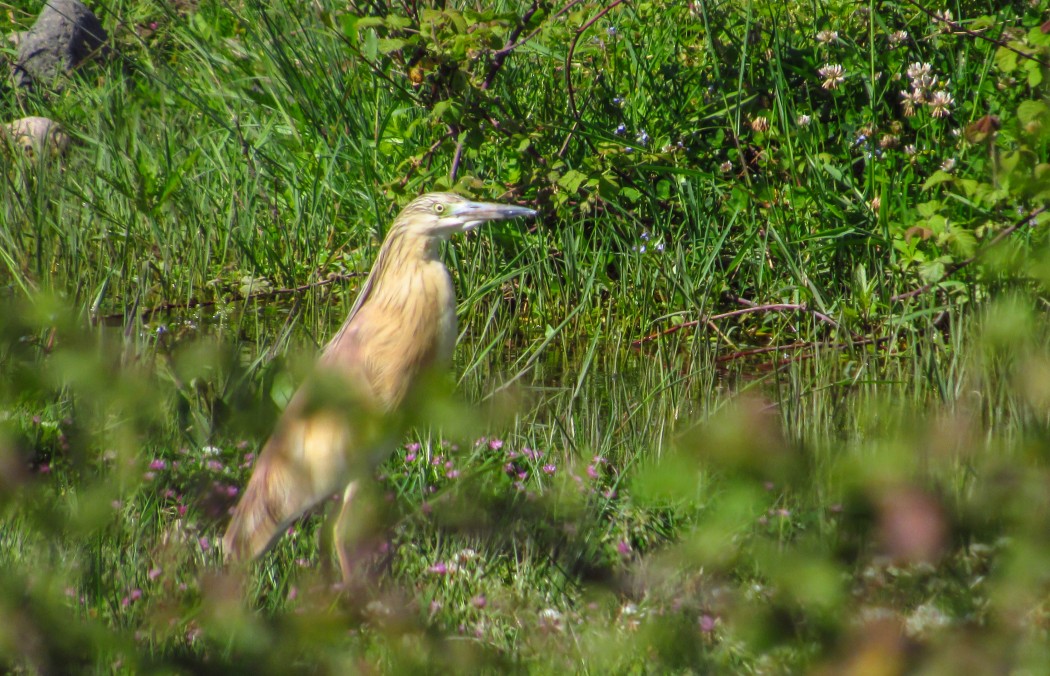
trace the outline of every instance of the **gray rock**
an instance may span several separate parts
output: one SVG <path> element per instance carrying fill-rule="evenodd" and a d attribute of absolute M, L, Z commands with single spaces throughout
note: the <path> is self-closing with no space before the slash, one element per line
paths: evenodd
<path fill-rule="evenodd" d="M 29 87 L 35 83 L 50 84 L 58 77 L 69 73 L 101 48 L 108 38 L 99 20 L 87 7 L 77 0 L 48 0 L 32 28 L 20 36 L 14 72 L 15 81 L 18 86 Z"/>

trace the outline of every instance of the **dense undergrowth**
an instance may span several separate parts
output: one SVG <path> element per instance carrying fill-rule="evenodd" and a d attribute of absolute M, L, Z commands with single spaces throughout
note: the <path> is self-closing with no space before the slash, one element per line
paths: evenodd
<path fill-rule="evenodd" d="M 14 670 L 328 672 L 463 669 L 767 673 L 1040 672 L 1047 662 L 1050 446 L 1046 213 L 1050 119 L 1043 80 L 1050 58 L 1046 0 L 1013 3 L 583 2 L 432 8 L 409 4 L 101 1 L 93 6 L 113 38 L 108 56 L 86 65 L 58 91 L 3 92 L 3 121 L 31 114 L 56 118 L 75 140 L 63 158 L 4 150 L 0 261 L 0 659 Z M 536 223 L 490 225 L 446 250 L 461 302 L 455 397 L 435 395 L 376 478 L 374 543 L 363 549 L 360 585 L 335 589 L 317 514 L 299 523 L 246 580 L 224 575 L 214 543 L 282 404 L 344 315 L 395 211 L 418 192 L 448 189 L 540 208 Z M 36 3 L 14 2 L 0 22 L 6 34 L 31 26 Z"/>

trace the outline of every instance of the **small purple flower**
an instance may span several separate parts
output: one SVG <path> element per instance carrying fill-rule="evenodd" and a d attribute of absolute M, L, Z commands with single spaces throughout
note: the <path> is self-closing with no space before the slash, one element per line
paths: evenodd
<path fill-rule="evenodd" d="M 217 460 L 208 460 L 206 463 L 206 467 L 210 470 L 216 472 L 221 472 L 224 468 L 223 463 Z"/>
<path fill-rule="evenodd" d="M 233 485 L 227 485 L 225 489 L 225 494 L 226 492 L 227 497 L 234 497 L 238 495 L 239 491 L 238 487 Z"/>
<path fill-rule="evenodd" d="M 460 471 L 456 469 L 452 469 L 447 472 L 446 476 L 450 479 L 455 479 L 459 477 L 460 475 Z"/>
<path fill-rule="evenodd" d="M 294 601 L 298 595 L 298 591 L 297 587 L 293 585 L 289 589 L 287 597 L 287 601 Z"/>
<path fill-rule="evenodd" d="M 205 536 L 199 537 L 199 544 L 203 552 L 204 551 L 208 551 L 210 548 L 210 544 L 209 539 Z"/>
<path fill-rule="evenodd" d="M 415 453 L 420 450 L 421 446 L 419 442 L 413 442 L 405 444 L 405 449 L 411 453 Z"/>
<path fill-rule="evenodd" d="M 553 475 L 556 471 L 556 465 L 548 463 L 542 467 L 543 472 L 549 475 Z"/>
<path fill-rule="evenodd" d="M 414 462 L 417 458 L 416 452 L 410 451 L 405 457 L 405 462 L 410 463 Z"/>
<path fill-rule="evenodd" d="M 489 448 L 494 451 L 499 450 L 503 447 L 504 443 L 501 439 L 493 439 L 488 442 Z"/>
<path fill-rule="evenodd" d="M 164 470 L 167 468 L 167 464 L 165 460 L 161 459 L 155 459 L 149 464 L 149 469 L 156 471 Z"/>
<path fill-rule="evenodd" d="M 471 602 L 474 607 L 478 609 L 482 609 L 486 607 L 487 603 L 487 599 L 483 594 L 479 594 L 472 598 Z"/>
<path fill-rule="evenodd" d="M 627 556 L 631 553 L 632 549 L 630 543 L 626 540 L 622 540 L 617 543 L 617 549 L 618 553 L 622 556 Z"/>
<path fill-rule="evenodd" d="M 595 465 L 592 464 L 587 467 L 587 472 L 588 476 L 592 479 L 598 479 L 598 473 Z"/>
<path fill-rule="evenodd" d="M 49 474 L 51 471 L 51 467 L 49 463 L 42 463 L 38 469 L 39 474 Z"/>
<path fill-rule="evenodd" d="M 448 572 L 448 567 L 446 563 L 442 562 L 438 562 L 428 568 L 428 572 L 439 575 L 446 575 Z"/>
<path fill-rule="evenodd" d="M 716 625 L 716 618 L 706 613 L 699 618 L 699 626 L 702 633 L 712 633 Z"/>
<path fill-rule="evenodd" d="M 513 462 L 508 462 L 503 465 L 503 471 L 507 474 L 512 476 L 516 473 L 516 468 Z"/>
<path fill-rule="evenodd" d="M 162 573 L 162 569 L 159 567 L 153 567 L 148 573 L 148 578 L 152 581 L 156 580 Z"/>

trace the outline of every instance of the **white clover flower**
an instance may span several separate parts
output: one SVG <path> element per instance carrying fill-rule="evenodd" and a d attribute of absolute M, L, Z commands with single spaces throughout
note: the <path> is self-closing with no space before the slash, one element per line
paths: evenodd
<path fill-rule="evenodd" d="M 901 30 L 894 32 L 890 34 L 888 39 L 891 47 L 895 47 L 906 41 L 908 38 L 908 32 Z"/>
<path fill-rule="evenodd" d="M 956 166 L 956 162 L 955 158 L 948 158 L 941 164 L 940 168 L 945 172 L 950 173 L 954 170 Z"/>
<path fill-rule="evenodd" d="M 947 117 L 950 113 L 950 108 L 954 102 L 954 100 L 950 93 L 944 90 L 934 92 L 928 103 L 931 109 L 931 113 L 933 117 Z"/>
<path fill-rule="evenodd" d="M 798 126 L 805 128 L 811 124 L 812 118 L 807 114 L 802 114 L 798 116 L 797 121 Z"/>
<path fill-rule="evenodd" d="M 816 34 L 816 39 L 820 44 L 825 45 L 837 40 L 838 40 L 839 36 L 838 32 L 833 30 L 822 30 Z"/>
<path fill-rule="evenodd" d="M 751 119 L 750 123 L 751 129 L 757 133 L 762 133 L 768 130 L 770 126 L 768 118 L 764 116 L 758 116 Z"/>
<path fill-rule="evenodd" d="M 904 153 L 908 156 L 914 156 L 917 152 L 917 147 L 913 144 L 909 144 L 904 147 Z"/>
<path fill-rule="evenodd" d="M 914 81 L 922 77 L 931 75 L 932 71 L 932 65 L 929 63 L 912 62 L 907 68 L 906 73 L 910 80 Z"/>
<path fill-rule="evenodd" d="M 881 196 L 877 196 L 869 201 L 868 205 L 870 209 L 874 212 L 878 212 L 881 206 Z"/>
<path fill-rule="evenodd" d="M 844 70 L 841 64 L 826 64 L 818 70 L 818 75 L 825 80 L 821 86 L 827 90 L 832 90 L 837 88 L 845 79 L 844 74 Z"/>
<path fill-rule="evenodd" d="M 733 167 L 732 163 L 729 161 L 725 161 L 720 164 L 719 168 L 723 173 L 727 173 L 731 171 Z"/>

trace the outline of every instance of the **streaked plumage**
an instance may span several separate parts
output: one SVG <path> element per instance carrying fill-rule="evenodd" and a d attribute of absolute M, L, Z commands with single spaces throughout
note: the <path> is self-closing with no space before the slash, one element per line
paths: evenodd
<path fill-rule="evenodd" d="M 413 200 L 395 219 L 356 301 L 340 329 L 321 352 L 317 375 L 294 395 L 263 450 L 222 541 L 226 560 L 244 560 L 264 554 L 295 519 L 325 498 L 343 490 L 343 504 L 335 523 L 335 545 L 344 578 L 349 575 L 349 556 L 339 536 L 359 480 L 367 479 L 372 467 L 389 453 L 396 441 L 390 437 L 380 420 L 396 412 L 427 369 L 448 367 L 456 338 L 455 294 L 449 273 L 440 259 L 439 243 L 455 233 L 467 231 L 483 221 L 535 215 L 534 211 L 520 207 L 472 202 L 452 193 L 430 193 Z M 348 395 L 341 406 L 325 405 L 331 379 L 340 378 Z"/>

